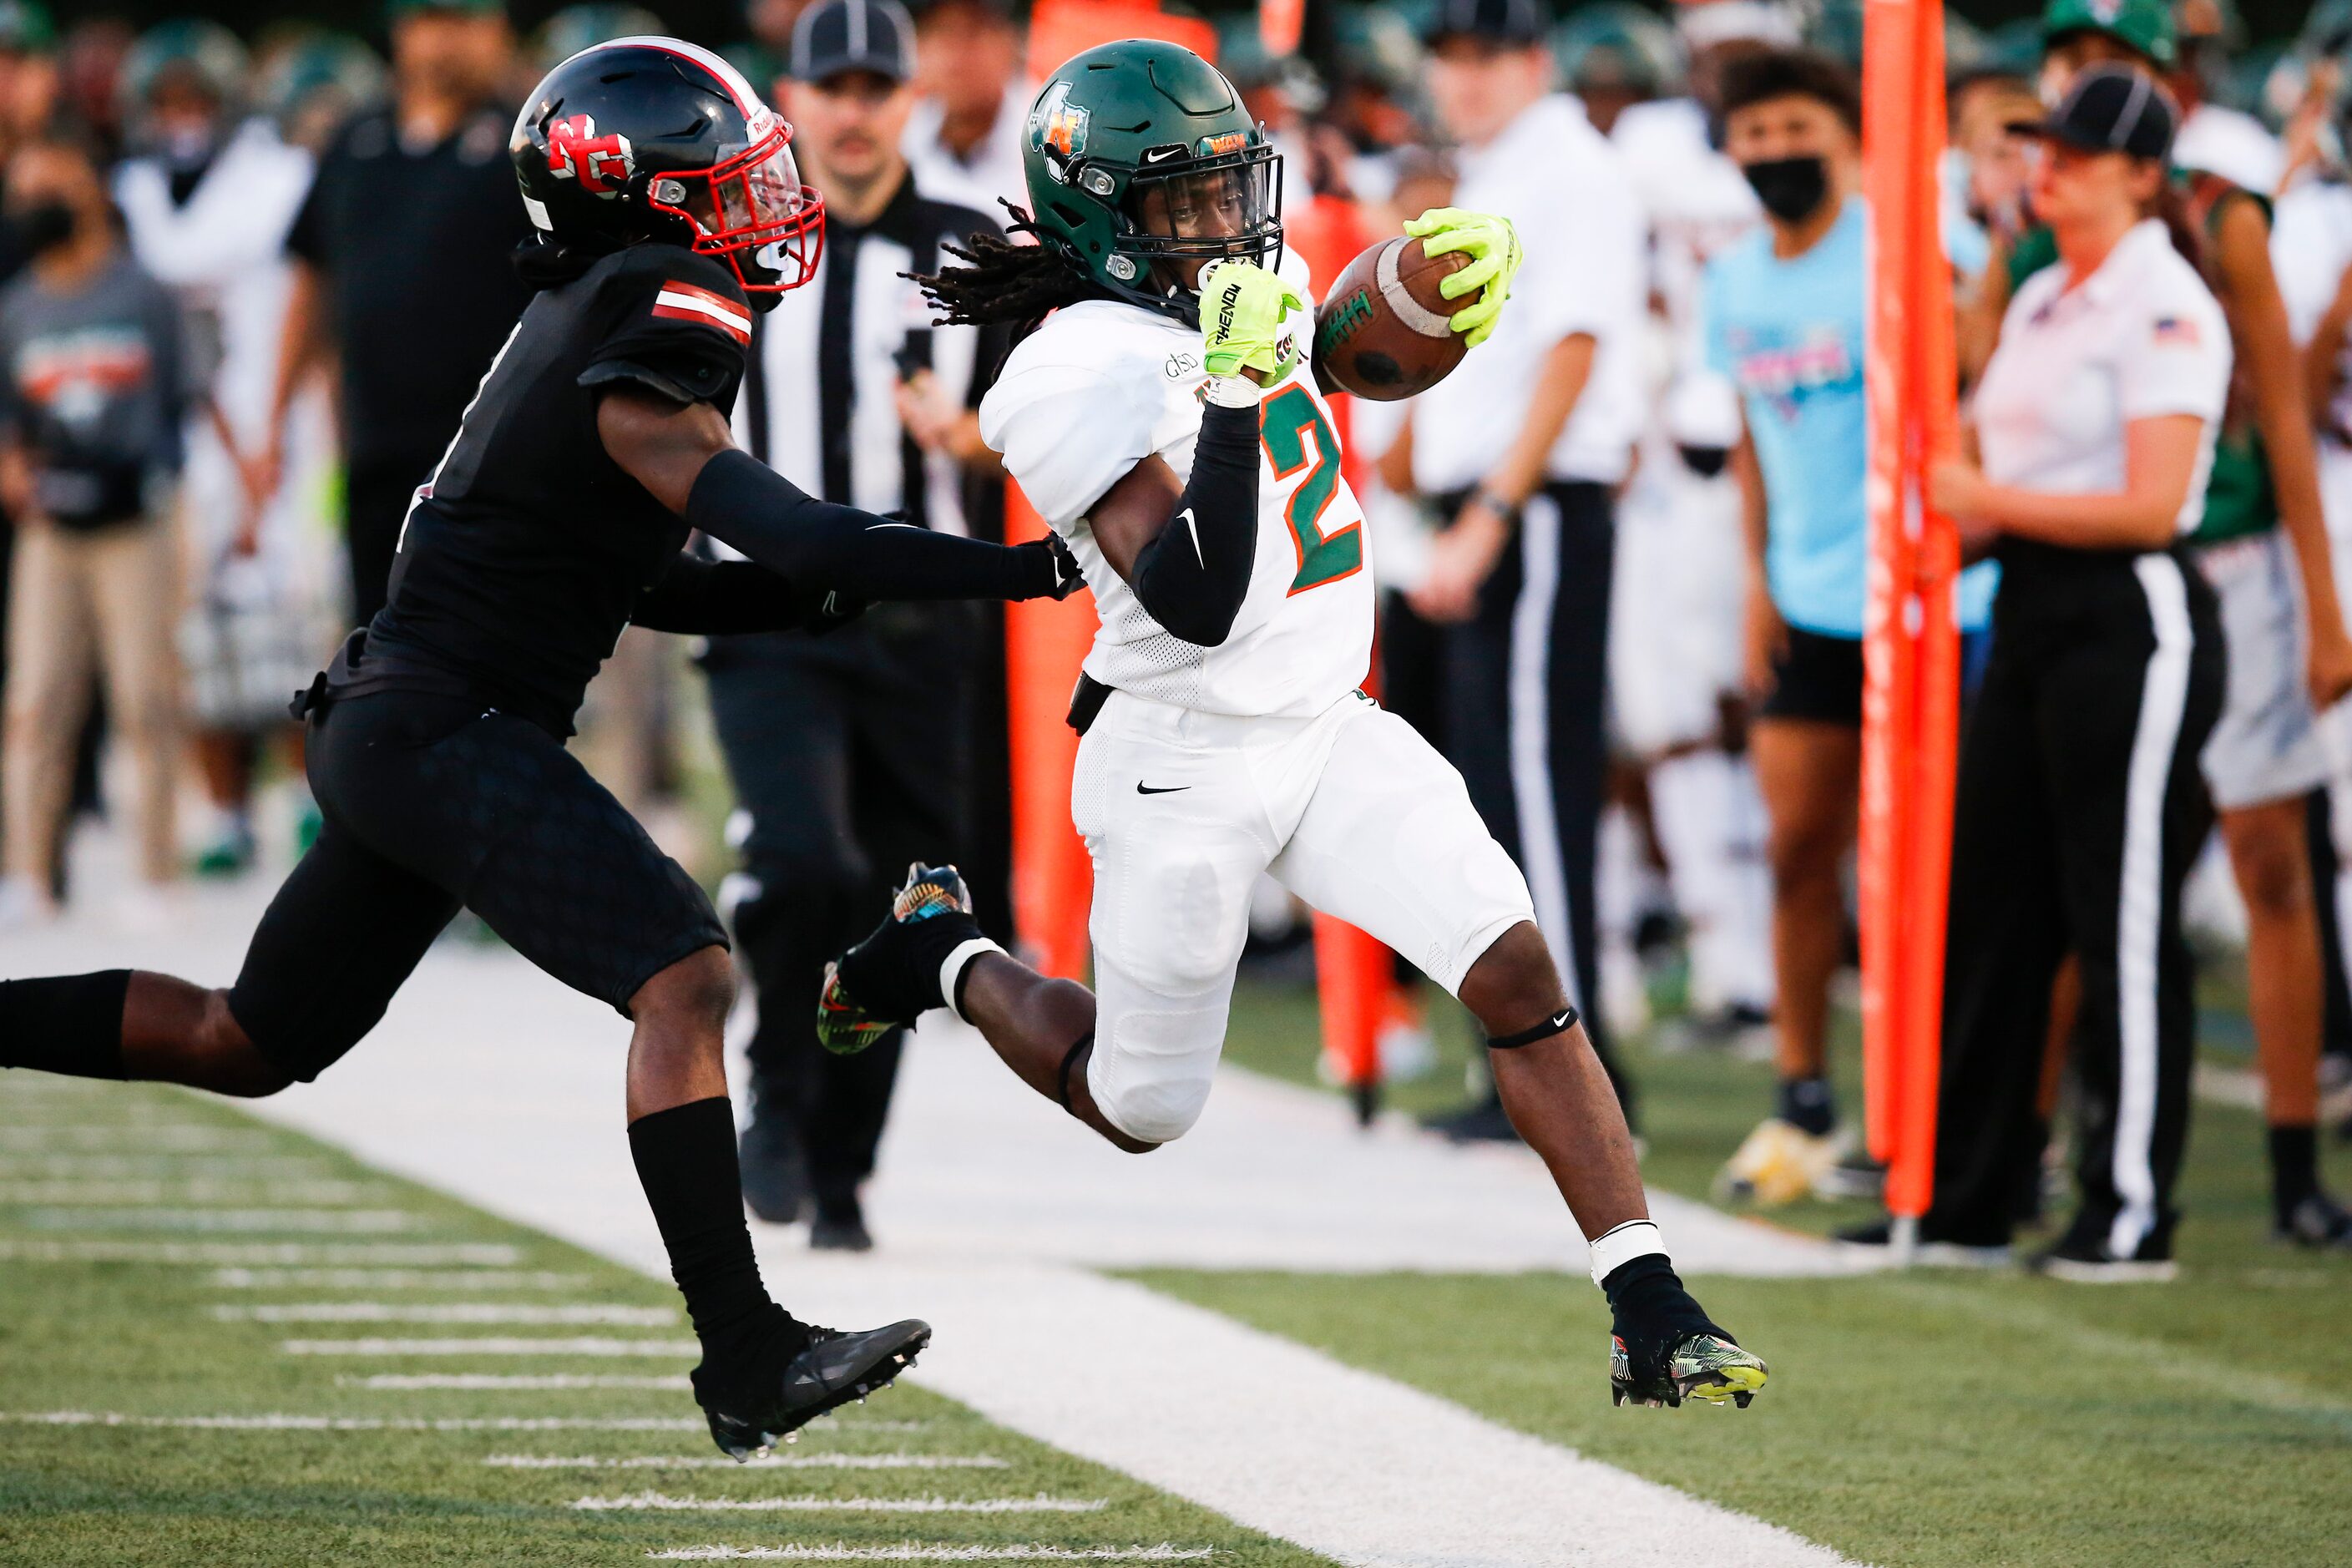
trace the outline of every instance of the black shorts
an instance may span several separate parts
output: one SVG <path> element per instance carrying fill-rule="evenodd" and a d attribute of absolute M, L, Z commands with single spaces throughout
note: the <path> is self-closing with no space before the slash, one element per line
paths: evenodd
<path fill-rule="evenodd" d="M 321 835 L 265 912 L 228 1005 L 258 1050 L 295 1078 L 307 1081 L 338 1059 L 371 1028 L 436 937 L 461 906 L 473 910 L 511 947 L 560 980 L 621 1010 L 649 978 L 698 949 L 727 944 L 724 931 L 700 888 L 552 736 L 535 725 L 465 698 L 398 690 L 340 699 L 310 720 L 307 771 L 325 819 Z"/>
<path fill-rule="evenodd" d="M 1774 685 L 1757 712 L 1759 719 L 1824 721 L 1859 728 L 1863 722 L 1864 649 L 1862 639 L 1825 636 L 1791 626 L 1787 629 L 1787 649 L 1773 664 Z"/>

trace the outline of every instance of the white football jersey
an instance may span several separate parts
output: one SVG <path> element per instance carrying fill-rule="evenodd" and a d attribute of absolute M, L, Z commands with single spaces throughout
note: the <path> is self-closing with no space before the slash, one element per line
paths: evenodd
<path fill-rule="evenodd" d="M 1185 642 L 1161 628 L 1108 563 L 1088 527 L 1087 511 L 1141 460 L 1157 452 L 1181 479 L 1189 479 L 1202 411 L 1200 332 L 1159 313 L 1122 301 L 1093 300 L 1060 310 L 1015 348 L 981 408 L 982 431 L 1037 511 L 1067 541 L 1085 571 L 1102 623 L 1084 668 L 1097 680 L 1138 696 L 1211 713 L 1302 717 L 1318 713 L 1362 682 L 1369 667 L 1373 628 L 1373 590 L 1360 505 L 1343 477 L 1331 409 L 1315 386 L 1311 365 L 1312 296 L 1305 264 L 1286 253 L 1279 271 L 1311 306 L 1296 322 L 1299 366 L 1263 400 L 1257 552 L 1248 590 L 1228 639 L 1213 648 Z"/>

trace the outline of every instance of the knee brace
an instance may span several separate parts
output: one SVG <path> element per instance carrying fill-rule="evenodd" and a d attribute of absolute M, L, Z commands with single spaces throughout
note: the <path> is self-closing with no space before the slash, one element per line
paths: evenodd
<path fill-rule="evenodd" d="M 1153 1143 L 1171 1142 L 1192 1129 L 1206 1104 L 1218 1051 L 1191 1048 L 1194 1015 L 1141 1013 L 1124 1016 L 1108 1033 L 1099 1026 L 1087 1066 L 1088 1089 L 1106 1120 L 1130 1137 Z"/>

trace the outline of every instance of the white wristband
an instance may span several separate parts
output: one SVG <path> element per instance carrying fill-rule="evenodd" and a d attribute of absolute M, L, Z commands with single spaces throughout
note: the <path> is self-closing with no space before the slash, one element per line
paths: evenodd
<path fill-rule="evenodd" d="M 952 950 L 941 965 L 940 975 L 941 993 L 948 1009 L 961 1021 L 971 1022 L 955 1005 L 957 982 L 965 965 L 984 953 L 1003 953 L 1005 950 L 997 942 L 983 936 L 964 941 Z"/>
<path fill-rule="evenodd" d="M 1206 401 L 1221 406 L 1237 408 L 1255 407 L 1261 403 L 1264 390 L 1256 382 L 1243 374 L 1225 376 L 1211 374 L 1204 383 L 1203 395 Z"/>
<path fill-rule="evenodd" d="M 1654 1222 L 1643 1219 L 1622 1222 L 1590 1243 L 1591 1277 L 1596 1287 L 1622 1264 L 1650 1254 L 1665 1255 L 1661 1234 Z"/>

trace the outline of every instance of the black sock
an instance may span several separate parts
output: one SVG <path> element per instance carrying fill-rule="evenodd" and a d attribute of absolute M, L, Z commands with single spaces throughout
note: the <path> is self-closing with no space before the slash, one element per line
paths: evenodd
<path fill-rule="evenodd" d="M 1778 1117 L 1812 1136 L 1827 1136 L 1835 1127 L 1835 1107 L 1829 1082 L 1823 1076 L 1780 1079 L 1779 1087 Z"/>
<path fill-rule="evenodd" d="M 2316 1129 L 2312 1126 L 2273 1126 L 2267 1130 L 2268 1151 L 2273 1180 L 2274 1217 L 2284 1226 L 2298 1205 L 2318 1191 L 2316 1155 Z"/>
<path fill-rule="evenodd" d="M 807 1344 L 805 1330 L 769 1297 L 760 1278 L 745 1221 L 733 1114 L 725 1096 L 717 1096 L 643 1116 L 628 1127 L 633 1158 L 671 1262 L 672 1272 L 706 1353 L 693 1375 L 698 1393 L 709 1405 L 715 1395 L 750 1389 L 752 1397 L 774 1397 L 786 1363 Z"/>
<path fill-rule="evenodd" d="M 0 1068 L 20 1068 L 74 1077 L 120 1080 L 125 1078 L 121 1047 L 124 1004 L 131 971 L 113 970 L 87 974 L 0 982 Z"/>

